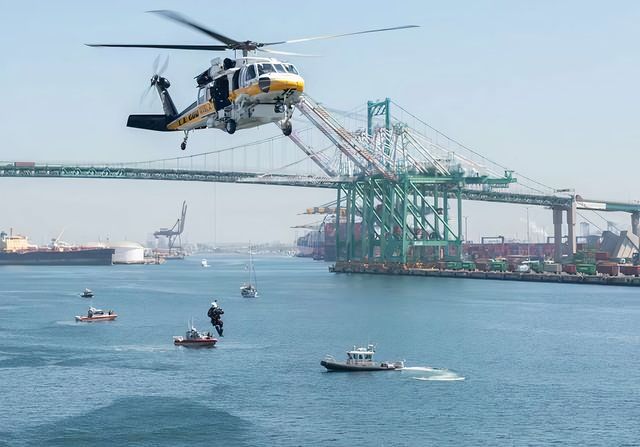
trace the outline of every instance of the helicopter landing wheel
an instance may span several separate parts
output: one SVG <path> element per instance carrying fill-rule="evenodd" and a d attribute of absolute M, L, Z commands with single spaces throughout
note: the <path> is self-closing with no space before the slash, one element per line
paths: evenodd
<path fill-rule="evenodd" d="M 284 122 L 281 128 L 284 135 L 287 136 L 291 135 L 292 131 L 292 125 L 289 121 L 285 123 Z"/>
<path fill-rule="evenodd" d="M 185 131 L 184 133 L 185 135 L 183 141 L 180 146 L 181 150 L 185 150 L 187 146 L 188 135 L 188 131 Z"/>
<path fill-rule="evenodd" d="M 234 134 L 236 130 L 236 121 L 232 119 L 230 119 L 225 122 L 225 128 L 226 132 L 230 134 Z"/>

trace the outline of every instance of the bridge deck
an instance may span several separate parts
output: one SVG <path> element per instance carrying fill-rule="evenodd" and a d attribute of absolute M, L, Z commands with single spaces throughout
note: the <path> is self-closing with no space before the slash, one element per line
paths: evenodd
<path fill-rule="evenodd" d="M 0 178 L 69 178 L 180 181 L 235 183 L 335 189 L 341 183 L 353 181 L 353 178 L 341 177 L 336 178 L 288 175 L 267 175 L 260 173 L 178 169 L 155 169 L 109 166 L 69 165 L 50 165 L 16 166 L 12 164 L 0 165 Z M 514 193 L 507 191 L 473 189 L 467 188 L 462 191 L 462 198 L 466 200 L 567 208 L 571 205 L 572 198 L 564 196 Z M 640 203 L 632 203 L 595 201 L 579 198 L 576 203 L 578 209 L 593 209 L 605 211 L 640 212 Z"/>

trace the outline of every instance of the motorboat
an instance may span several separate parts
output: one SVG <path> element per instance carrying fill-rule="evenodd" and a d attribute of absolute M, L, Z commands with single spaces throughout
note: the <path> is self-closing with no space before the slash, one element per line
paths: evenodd
<path fill-rule="evenodd" d="M 80 296 L 84 298 L 90 298 L 94 297 L 94 295 L 93 291 L 87 288 L 86 287 Z"/>
<path fill-rule="evenodd" d="M 180 346 L 191 347 L 212 347 L 216 344 L 218 340 L 212 336 L 211 332 L 200 332 L 192 325 L 190 325 L 190 328 L 186 331 L 185 336 L 173 336 L 174 345 Z"/>
<path fill-rule="evenodd" d="M 375 345 L 369 343 L 366 348 L 354 346 L 352 350 L 347 351 L 347 361 L 338 361 L 328 354 L 320 363 L 329 371 L 355 372 L 358 371 L 385 371 L 398 370 L 404 368 L 404 364 L 402 361 L 388 362 L 377 362 L 372 359 L 375 353 Z"/>
<path fill-rule="evenodd" d="M 118 315 L 111 310 L 105 311 L 91 307 L 90 307 L 88 311 L 86 316 L 80 316 L 76 315 L 74 319 L 78 322 L 83 322 L 106 321 L 111 321 L 116 319 Z"/>
<path fill-rule="evenodd" d="M 207 259 L 202 259 L 201 261 L 201 265 L 203 268 L 207 268 L 211 266 L 208 263 Z"/>

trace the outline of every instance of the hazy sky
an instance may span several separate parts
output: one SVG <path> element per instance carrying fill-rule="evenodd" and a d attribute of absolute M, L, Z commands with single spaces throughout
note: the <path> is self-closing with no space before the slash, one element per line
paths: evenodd
<path fill-rule="evenodd" d="M 424 120 L 494 160 L 554 187 L 572 187 L 584 197 L 626 200 L 640 199 L 637 182 L 640 161 L 638 116 L 640 67 L 637 45 L 640 40 L 640 2 L 600 2 L 570 1 L 365 2 L 298 2 L 287 11 L 284 5 L 266 8 L 264 2 L 192 2 L 146 1 L 77 2 L 61 0 L 53 2 L 4 2 L 0 19 L 0 93 L 0 160 L 51 161 L 131 161 L 178 156 L 181 134 L 148 132 L 124 127 L 128 113 L 153 112 L 138 103 L 148 81 L 156 50 L 88 48 L 83 43 L 213 43 L 204 36 L 143 11 L 172 8 L 238 40 L 277 40 L 407 24 L 421 25 L 415 29 L 292 45 L 281 49 L 324 55 L 320 58 L 292 59 L 302 71 L 310 95 L 338 109 L 351 109 L 372 99 L 388 96 Z M 186 235 L 194 241 L 236 241 L 292 241 L 296 232 L 289 227 L 318 219 L 296 215 L 305 208 L 333 200 L 335 192 L 285 187 L 133 181 L 1 179 L 0 229 L 11 227 L 40 243 L 66 229 L 64 239 L 79 242 L 101 238 L 143 240 L 154 230 L 174 223 L 183 199 L 190 203 Z M 523 237 L 526 232 L 524 207 L 468 203 L 469 239 L 500 234 Z M 172 60 L 166 75 L 172 82 L 171 92 L 179 109 L 195 99 L 194 76 L 204 70 L 215 53 L 167 51 Z M 230 136 L 213 129 L 192 134 L 188 151 L 201 152 L 279 134 L 275 126 L 265 126 L 255 131 Z M 551 211 L 531 207 L 530 221 L 550 231 Z M 610 216 L 614 220 L 628 226 L 627 215 Z M 602 218 L 591 215 L 590 219 L 604 227 Z"/>

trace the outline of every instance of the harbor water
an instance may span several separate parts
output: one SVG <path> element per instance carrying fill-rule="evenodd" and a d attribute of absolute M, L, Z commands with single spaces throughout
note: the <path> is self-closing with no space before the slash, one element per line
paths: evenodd
<path fill-rule="evenodd" d="M 256 256 L 255 261 L 260 298 L 242 299 L 239 287 L 248 276 L 244 256 L 208 256 L 209 269 L 201 267 L 200 256 L 158 265 L 97 267 L 0 267 L 0 396 L 3 411 L 0 420 L 0 445 L 262 446 L 481 445 L 640 445 L 640 293 L 634 288 L 494 281 L 470 281 L 448 278 L 329 274 L 326 264 L 305 259 Z M 326 373 L 319 362 L 327 353 L 343 360 L 346 349 L 375 342 L 377 360 L 405 360 L 406 370 L 365 373 Z M 213 330 L 205 314 L 214 297 L 224 309 L 225 335 L 214 349 L 189 349 L 172 345 L 173 335 L 183 335 L 191 318 L 198 330 Z M 89 305 L 119 313 L 116 322 L 76 323 L 73 315 L 86 314 Z M 87 286 L 97 294 L 91 300 L 78 296 Z"/>

